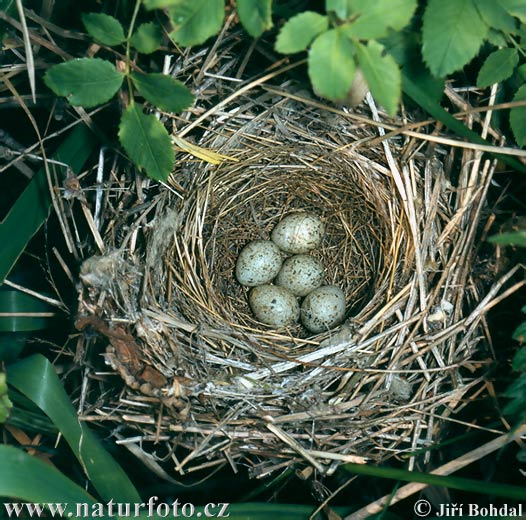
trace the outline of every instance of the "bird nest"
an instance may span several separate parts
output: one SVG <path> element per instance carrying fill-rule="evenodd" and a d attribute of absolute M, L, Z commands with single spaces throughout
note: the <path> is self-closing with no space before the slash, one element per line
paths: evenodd
<path fill-rule="evenodd" d="M 394 121 L 382 121 L 373 104 L 353 113 L 323 105 L 289 86 L 278 88 L 256 82 L 252 88 L 235 92 L 200 118 L 206 125 L 187 124 L 178 130 L 178 144 L 185 146 L 180 137 L 193 131 L 199 147 L 220 153 L 211 164 L 181 151 L 173 177 L 162 186 L 115 171 L 104 185 L 94 185 L 101 221 L 91 227 L 100 251 L 83 262 L 77 328 L 95 330 L 104 347 L 104 357 L 113 372 L 97 368 L 96 355 L 90 361 L 96 374 L 85 394 L 85 417 L 92 421 L 118 423 L 118 441 L 153 453 L 181 473 L 224 464 L 249 466 L 252 476 L 262 476 L 285 466 L 307 464 L 326 474 L 343 462 L 379 461 L 431 445 L 443 420 L 448 420 L 466 396 L 479 390 L 483 378 L 475 370 L 482 339 L 481 320 L 496 291 L 482 299 L 471 276 L 475 240 L 490 173 L 489 165 L 467 154 L 452 185 L 443 168 L 443 151 L 412 132 L 395 131 L 384 136 Z M 267 238 L 284 215 L 303 209 L 321 216 L 327 231 L 321 247 L 315 253 L 326 266 L 325 282 L 342 287 L 348 300 L 345 323 L 317 335 L 298 325 L 276 330 L 256 321 L 247 304 L 247 289 L 238 284 L 233 274 L 238 253 L 248 241 Z M 92 335 L 85 335 L 87 352 L 97 353 Z M 160 456 L 160 442 L 168 451 Z"/>

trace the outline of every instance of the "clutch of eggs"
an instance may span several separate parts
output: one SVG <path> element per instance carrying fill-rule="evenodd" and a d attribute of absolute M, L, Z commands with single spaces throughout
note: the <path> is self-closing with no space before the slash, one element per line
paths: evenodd
<path fill-rule="evenodd" d="M 315 333 L 330 329 L 342 321 L 345 313 L 345 297 L 340 288 L 333 286 L 323 286 L 324 266 L 320 261 L 306 253 L 320 246 L 326 229 L 320 218 L 312 213 L 299 212 L 288 215 L 276 225 L 271 235 L 271 240 L 257 240 L 250 242 L 242 249 L 236 263 L 235 275 L 240 284 L 252 288 L 249 294 L 249 305 L 255 317 L 260 321 L 275 328 L 291 325 L 300 319 L 304 326 L 310 331 Z M 284 253 L 293 254 L 283 262 Z M 305 297 L 300 309 L 298 298 Z M 271 283 L 274 279 L 275 285 Z"/>

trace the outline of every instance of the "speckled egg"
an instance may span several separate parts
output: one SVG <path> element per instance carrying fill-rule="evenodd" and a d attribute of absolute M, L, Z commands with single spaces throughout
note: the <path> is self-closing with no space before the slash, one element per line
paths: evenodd
<path fill-rule="evenodd" d="M 297 297 L 301 297 L 305 296 L 318 287 L 322 285 L 324 276 L 324 267 L 322 263 L 314 257 L 303 254 L 290 257 L 286 260 L 278 274 L 275 282 L 276 284 L 289 290 Z"/>
<path fill-rule="evenodd" d="M 343 320 L 345 313 L 345 296 L 342 290 L 335 286 L 322 286 L 309 293 L 305 298 L 301 307 L 301 320 L 304 326 L 310 331 L 316 333 L 328 330 L 338 324 Z"/>
<path fill-rule="evenodd" d="M 282 258 L 280 250 L 272 241 L 266 240 L 255 240 L 247 244 L 240 253 L 236 263 L 235 274 L 236 278 L 240 284 L 251 287 L 268 283 L 274 279 L 278 273 L 282 265 Z"/>
<path fill-rule="evenodd" d="M 275 328 L 291 325 L 298 321 L 300 314 L 300 310 L 298 302 L 295 296 L 288 290 L 282 287 L 267 284 L 254 287 L 249 294 L 249 304 L 256 318 L 260 321 Z"/>
<path fill-rule="evenodd" d="M 308 252 L 320 246 L 325 232 L 325 226 L 319 217 L 314 214 L 306 212 L 300 212 L 288 215 L 279 222 L 273 230 L 271 236 L 272 241 L 283 251 L 294 254 L 299 254 Z"/>

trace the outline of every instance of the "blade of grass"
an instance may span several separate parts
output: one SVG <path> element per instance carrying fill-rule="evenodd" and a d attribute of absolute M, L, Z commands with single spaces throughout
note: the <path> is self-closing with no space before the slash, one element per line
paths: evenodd
<path fill-rule="evenodd" d="M 404 93 L 408 96 L 423 109 L 427 111 L 430 115 L 441 122 L 450 129 L 460 136 L 465 138 L 476 144 L 487 145 L 491 146 L 491 143 L 482 138 L 475 132 L 471 130 L 445 110 L 415 82 L 406 73 L 402 72 L 402 86 Z M 522 173 L 526 173 L 526 166 L 516 159 L 508 155 L 498 154 L 491 154 L 509 166 Z"/>
<path fill-rule="evenodd" d="M 9 417 L 7 421 L 8 424 L 24 430 L 25 431 L 31 431 L 40 434 L 56 435 L 58 431 L 47 417 L 36 413 L 18 408 L 15 402 L 15 406 L 11 409 Z M 14 402 L 11 391 L 9 397 Z"/>
<path fill-rule="evenodd" d="M 22 450 L 12 446 L 0 445 L 0 458 L 2 462 L 0 468 L 0 496 L 33 502 L 74 503 L 84 503 L 95 504 L 94 498 L 83 489 L 64 475 L 57 469 L 41 460 L 31 456 Z"/>
<path fill-rule="evenodd" d="M 512 485 L 488 482 L 483 482 L 473 479 L 458 477 L 446 476 L 417 472 L 394 468 L 388 468 L 349 463 L 343 465 L 347 471 L 358 474 L 403 481 L 415 482 L 461 490 L 466 492 L 481 493 L 487 495 L 491 495 L 520 500 L 526 500 L 526 488 Z"/>
<path fill-rule="evenodd" d="M 5 218 L 0 224 L 0 244 L 2 244 L 2 254 L 0 258 L 0 285 L 4 282 L 5 278 L 23 251 L 30 240 L 49 216 L 51 205 L 51 199 L 45 169 L 41 168 L 30 182 L 22 194 L 17 200 Z M 78 173 L 93 149 L 96 142 L 96 137 L 88 128 L 79 124 L 63 142 L 52 158 L 56 161 L 67 164 L 73 172 Z M 59 178 L 67 173 L 66 167 L 57 166 L 56 170 Z"/>
<path fill-rule="evenodd" d="M 48 325 L 49 319 L 54 313 L 48 304 L 38 299 L 18 291 L 7 290 L 5 291 L 0 291 L 0 332 L 24 332 L 45 329 Z"/>
<path fill-rule="evenodd" d="M 7 363 L 15 360 L 19 355 L 23 349 L 29 336 L 29 333 L 0 333 L 0 364 L 3 362 Z"/>
<path fill-rule="evenodd" d="M 36 103 L 35 69 L 34 62 L 33 51 L 25 16 L 22 0 L 16 0 L 16 5 L 22 27 L 22 31 L 25 51 L 26 55 L 26 65 L 30 87 L 33 103 Z"/>
<path fill-rule="evenodd" d="M 519 439 L 526 431 L 526 424 L 508 433 L 500 436 L 431 471 L 432 475 L 448 475 L 498 450 L 504 446 Z M 412 495 L 425 488 L 428 484 L 417 482 L 412 482 L 399 488 L 394 497 L 387 495 L 380 498 L 374 501 L 350 515 L 346 516 L 344 520 L 362 520 L 380 512 L 388 502 L 392 505 Z M 487 483 L 485 482 L 480 484 L 484 493 L 487 489 Z M 525 487 L 520 489 L 526 491 Z"/>
<path fill-rule="evenodd" d="M 116 501 L 133 503 L 141 501 L 137 491 L 124 471 L 107 452 L 94 434 L 78 418 L 76 412 L 57 375 L 51 363 L 42 355 L 33 355 L 7 367 L 7 382 L 33 401 L 49 417 L 65 438 L 73 452 L 83 467 L 88 477 L 97 491 L 104 500 L 115 499 Z"/>

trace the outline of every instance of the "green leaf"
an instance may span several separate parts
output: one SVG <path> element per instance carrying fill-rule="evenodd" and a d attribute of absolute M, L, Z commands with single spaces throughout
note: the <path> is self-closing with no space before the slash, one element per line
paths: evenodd
<path fill-rule="evenodd" d="M 345 26 L 346 35 L 351 38 L 368 40 L 387 37 L 389 28 L 398 31 L 404 28 L 410 21 L 417 7 L 417 0 L 376 0 L 373 2 L 370 0 L 351 0 L 351 16 L 357 18 Z"/>
<path fill-rule="evenodd" d="M 472 0 L 429 0 L 423 19 L 423 58 L 433 74 L 440 77 L 445 76 L 463 67 L 476 55 L 488 32 L 488 27 L 482 19 Z"/>
<path fill-rule="evenodd" d="M 27 332 L 26 333 L 15 332 L 11 333 L 0 333 L 0 366 L 4 363 L 9 363 L 17 359 L 25 346 L 31 334 Z"/>
<path fill-rule="evenodd" d="M 521 374 L 510 384 L 504 392 L 503 395 L 511 399 L 515 399 L 522 400 L 526 399 L 526 374 Z"/>
<path fill-rule="evenodd" d="M 522 394 L 522 397 L 520 398 L 513 399 L 509 402 L 504 407 L 502 411 L 504 415 L 509 417 L 513 421 L 519 421 L 526 417 L 526 412 L 524 406 L 524 402 L 526 398 L 526 394 Z"/>
<path fill-rule="evenodd" d="M 406 75 L 432 98 L 439 103 L 443 95 L 444 89 L 444 79 L 433 77 L 428 69 L 422 61 L 419 35 L 413 30 L 406 29 L 398 32 L 391 31 L 390 35 L 386 38 L 380 41 L 402 69 Z"/>
<path fill-rule="evenodd" d="M 135 103 L 131 103 L 123 115 L 119 127 L 119 140 L 130 158 L 138 168 L 143 169 L 150 178 L 161 181 L 166 181 L 172 170 L 175 162 L 174 153 L 169 135 L 163 125 L 152 115 L 145 115 Z"/>
<path fill-rule="evenodd" d="M 516 69 L 516 72 L 518 76 L 521 80 L 526 82 L 526 64 L 523 64 Z"/>
<path fill-rule="evenodd" d="M 397 64 L 392 56 L 385 53 L 385 48 L 379 43 L 375 41 L 371 41 L 366 45 L 358 43 L 356 49 L 358 62 L 373 96 L 380 104 L 384 106 L 389 115 L 393 116 L 397 110 L 401 95 L 401 74 Z"/>
<path fill-rule="evenodd" d="M 222 26 L 225 13 L 224 0 L 178 0 L 169 11 L 169 15 L 174 28 L 170 35 L 175 42 L 183 46 L 191 46 L 204 43 L 209 37 L 213 36 L 219 32 Z"/>
<path fill-rule="evenodd" d="M 146 54 L 152 53 L 159 49 L 162 43 L 162 31 L 159 25 L 150 21 L 149 23 L 144 23 L 139 26 L 130 39 L 130 43 L 140 52 Z"/>
<path fill-rule="evenodd" d="M 319 95 L 334 101 L 341 100 L 345 98 L 351 86 L 355 75 L 354 48 L 352 42 L 347 39 L 342 32 L 337 29 L 332 29 L 321 34 L 314 41 L 310 49 L 308 59 L 308 73 L 315 92 Z"/>
<path fill-rule="evenodd" d="M 513 370 L 518 371 L 526 371 L 526 347 L 522 347 L 522 348 L 518 350 L 514 357 L 512 362 L 512 366 Z M 519 326 L 513 333 L 513 339 L 518 340 L 517 336 L 521 337 L 520 338 L 520 342 L 524 343 L 526 339 L 526 322 L 522 322 Z M 520 333 L 521 334 L 517 335 L 517 333 L 520 329 Z"/>
<path fill-rule="evenodd" d="M 171 76 L 158 73 L 143 74 L 139 73 L 132 73 L 131 78 L 135 86 L 141 95 L 148 101 L 154 105 L 165 111 L 178 113 L 187 108 L 193 103 L 194 97 L 185 85 Z"/>
<path fill-rule="evenodd" d="M 518 107 L 510 109 L 510 125 L 516 141 L 518 145 L 522 147 L 526 146 L 526 106 L 522 107 Z M 517 91 L 512 101 L 526 101 L 526 85 L 522 85 Z M 516 245 L 522 245 L 521 243 Z"/>
<path fill-rule="evenodd" d="M 143 0 L 143 3 L 146 9 L 152 10 L 153 9 L 161 9 L 170 7 L 175 6 L 181 3 L 181 0 Z"/>
<path fill-rule="evenodd" d="M 237 0 L 236 2 L 237 12 L 241 23 L 245 29 L 252 37 L 257 38 L 265 31 L 269 29 L 273 26 L 272 19 L 272 0 Z"/>
<path fill-rule="evenodd" d="M 7 378 L 9 384 L 13 386 L 31 400 L 48 416 L 63 435 L 75 456 L 80 462 L 92 484 L 102 498 L 107 501 L 112 498 L 116 501 L 133 503 L 140 502 L 140 498 L 136 490 L 124 471 L 105 450 L 100 442 L 86 424 L 78 419 L 77 414 L 53 367 L 43 355 L 35 355 L 26 358 L 8 367 Z M 63 494 L 59 501 L 67 501 Z M 0 480 L 4 472 L 0 470 Z M 30 501 L 32 497 L 23 497 Z M 61 492 L 61 487 L 56 489 Z"/>
<path fill-rule="evenodd" d="M 97 501 L 81 487 L 73 482 L 53 466 L 37 458 L 30 456 L 22 450 L 11 446 L 0 445 L 0 459 L 2 463 L 0 469 L 0 496 L 14 499 L 27 501 L 36 504 L 47 503 L 56 504 L 69 503 L 73 509 L 69 511 L 75 516 L 74 504 L 85 504 L 94 505 Z M 13 517 L 20 516 L 13 513 Z M 63 517 L 68 518 L 67 513 Z M 57 511 L 56 517 L 60 516 Z M 7 504 L 2 505 L 3 509 Z"/>
<path fill-rule="evenodd" d="M 526 2 L 523 0 L 496 0 L 509 14 L 518 18 L 524 23 L 526 23 Z"/>
<path fill-rule="evenodd" d="M 509 245 L 513 246 L 526 247 L 526 230 L 517 230 L 519 231 L 514 231 L 500 234 L 489 237 L 488 240 L 491 243 L 502 245 Z"/>
<path fill-rule="evenodd" d="M 311 11 L 306 11 L 293 17 L 287 21 L 280 31 L 277 38 L 275 46 L 275 51 L 285 54 L 291 54 L 305 50 L 316 36 L 328 29 L 329 25 L 328 17 L 319 14 Z"/>
<path fill-rule="evenodd" d="M 475 0 L 475 5 L 485 23 L 491 28 L 508 33 L 514 33 L 517 29 L 517 23 L 515 18 L 507 13 L 497 0 Z"/>
<path fill-rule="evenodd" d="M 352 0 L 326 0 L 326 12 L 334 12 L 340 20 L 346 20 L 351 16 L 352 12 Z"/>
<path fill-rule="evenodd" d="M 495 30 L 493 29 L 489 29 L 488 33 L 486 38 L 488 42 L 496 47 L 506 47 L 507 45 L 507 41 L 505 35 L 500 31 Z"/>
<path fill-rule="evenodd" d="M 521 450 L 520 450 L 516 457 L 519 462 L 526 462 L 526 448 Z"/>
<path fill-rule="evenodd" d="M 121 86 L 123 81 L 124 75 L 116 70 L 110 62 L 99 58 L 80 58 L 55 65 L 46 72 L 44 79 L 47 86 L 57 95 L 66 97 L 72 105 L 78 105 L 88 108 L 101 104 L 111 99 Z"/>
<path fill-rule="evenodd" d="M 110 15 L 99 13 L 82 13 L 81 17 L 84 25 L 89 35 L 96 41 L 104 45 L 113 46 L 123 43 L 126 39 L 123 27 L 117 19 Z"/>
<path fill-rule="evenodd" d="M 20 332 L 44 329 L 48 326 L 50 316 L 43 316 L 43 314 L 48 314 L 51 310 L 50 306 L 43 301 L 27 294 L 14 290 L 2 290 L 0 293 L 0 314 L 11 314 L 11 316 L 0 316 L 0 332 Z"/>
<path fill-rule="evenodd" d="M 514 48 L 504 48 L 495 51 L 489 55 L 480 69 L 477 79 L 477 86 L 483 88 L 508 79 L 512 74 L 519 61 L 519 56 L 518 51 Z"/>
<path fill-rule="evenodd" d="M 3 283 L 6 277 L 30 240 L 49 216 L 51 205 L 48 182 L 45 168 L 42 167 L 33 177 L 23 192 L 15 202 L 5 218 L 0 224 L 0 242 L 2 246 L 0 257 L 0 283 Z M 66 138 L 52 157 L 56 162 L 54 166 L 54 171 L 60 181 L 66 176 L 68 169 L 74 173 L 79 173 L 95 145 L 96 139 L 93 133 L 84 125 L 77 125 L 70 135 Z"/>

